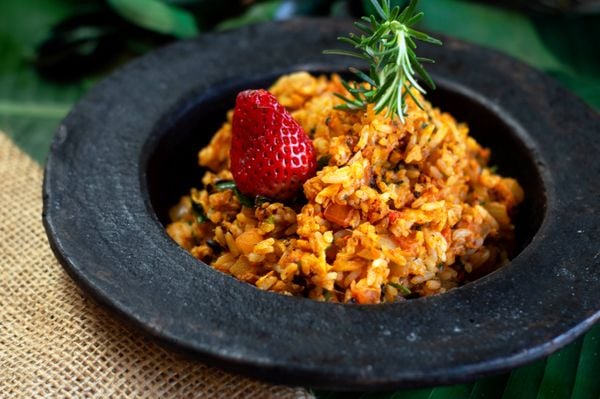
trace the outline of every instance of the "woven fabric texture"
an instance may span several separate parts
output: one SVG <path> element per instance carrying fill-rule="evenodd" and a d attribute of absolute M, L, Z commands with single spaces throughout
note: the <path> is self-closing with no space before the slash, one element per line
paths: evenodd
<path fill-rule="evenodd" d="M 41 222 L 42 202 L 41 194 L 42 172 L 40 167 L 11 143 L 0 131 L 0 398 L 79 397 L 192 398 L 309 398 L 313 396 L 303 389 L 270 385 L 228 373 L 193 361 L 181 359 L 160 347 L 151 340 L 125 327 L 83 295 L 65 273 L 52 254 Z"/>

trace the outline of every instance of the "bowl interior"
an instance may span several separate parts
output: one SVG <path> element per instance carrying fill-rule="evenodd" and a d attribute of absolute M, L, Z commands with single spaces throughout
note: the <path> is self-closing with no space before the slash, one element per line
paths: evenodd
<path fill-rule="evenodd" d="M 236 94 L 243 89 L 269 87 L 278 76 L 265 76 L 259 79 L 231 82 L 202 93 L 191 94 L 164 116 L 146 146 L 142 163 L 142 187 L 146 187 L 150 205 L 163 226 L 169 223 L 168 210 L 184 195 L 188 194 L 191 187 L 200 187 L 204 170 L 197 165 L 197 152 L 210 141 L 213 135 L 226 119 L 226 112 L 234 107 Z M 544 217 L 546 206 L 546 193 L 536 160 L 526 144 L 526 138 L 510 123 L 510 119 L 475 96 L 470 96 L 441 80 L 436 90 L 428 93 L 427 97 L 434 105 L 451 114 L 460 122 L 465 122 L 469 125 L 470 133 L 483 146 L 491 148 L 492 153 L 490 165 L 497 165 L 500 174 L 516 178 L 525 190 L 525 199 L 519 209 L 515 222 L 517 251 L 521 251 L 529 244 L 539 228 Z"/>

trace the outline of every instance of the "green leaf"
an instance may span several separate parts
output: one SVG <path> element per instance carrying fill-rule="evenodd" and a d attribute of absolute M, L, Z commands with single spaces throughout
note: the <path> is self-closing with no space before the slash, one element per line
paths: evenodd
<path fill-rule="evenodd" d="M 30 0 L 26 2 L 16 1 L 0 1 L 0 96 L 0 129 L 9 135 L 15 143 L 40 163 L 44 161 L 53 135 L 61 119 L 65 116 L 72 105 L 94 83 L 93 79 L 67 83 L 57 83 L 44 80 L 37 73 L 32 62 L 35 45 L 43 39 L 52 26 L 62 19 L 74 14 L 76 10 L 70 2 L 59 0 Z"/>
<path fill-rule="evenodd" d="M 475 382 L 468 398 L 471 399 L 500 399 L 506 383 L 508 378 L 508 374 L 502 374 L 502 375 L 484 378 L 479 380 Z"/>
<path fill-rule="evenodd" d="M 581 353 L 578 361 L 577 372 L 571 397 L 571 399 L 585 399 L 591 397 L 600 398 L 600 378 L 598 377 L 600 373 L 600 324 L 596 324 L 584 337 L 581 347 Z"/>
<path fill-rule="evenodd" d="M 533 23 L 525 15 L 513 10 L 483 3 L 467 2 L 459 0 L 436 0 L 435 2 L 427 1 L 420 2 L 420 8 L 425 14 L 420 27 L 431 31 L 445 33 L 461 39 L 501 50 L 532 65 L 545 69 L 568 70 L 570 67 L 564 63 L 548 50 L 539 36 Z"/>
<path fill-rule="evenodd" d="M 598 42 L 589 38 L 600 37 L 600 15 L 588 15 L 584 16 L 537 14 L 529 16 L 514 9 L 504 8 L 494 5 L 457 0 L 437 0 L 435 2 L 427 1 L 420 2 L 420 7 L 426 14 L 420 26 L 427 30 L 444 33 L 464 40 L 502 51 L 554 76 L 590 104 L 600 110 L 600 54 L 597 50 Z"/>
<path fill-rule="evenodd" d="M 202 224 L 209 220 L 208 219 L 204 210 L 204 209 L 201 204 L 194 202 L 192 202 L 192 209 L 195 215 L 197 223 Z"/>
<path fill-rule="evenodd" d="M 168 34 L 181 38 L 187 38 L 197 36 L 199 32 L 193 15 L 187 11 L 178 7 L 166 4 L 158 0 L 107 0 L 113 9 L 126 19 L 139 26 L 159 33 Z"/>
<path fill-rule="evenodd" d="M 246 25 L 270 21 L 274 19 L 282 2 L 281 0 L 270 0 L 258 3 L 257 3 L 252 6 L 244 13 L 240 16 L 228 19 L 223 21 L 216 26 L 215 30 L 225 30 L 237 28 Z"/>
<path fill-rule="evenodd" d="M 575 378 L 582 341 L 578 340 L 572 344 L 547 358 L 543 379 L 540 385 L 537 397 L 538 399 L 551 398 L 566 398 L 570 396 Z"/>
<path fill-rule="evenodd" d="M 215 183 L 215 186 L 218 191 L 226 190 L 228 189 L 232 189 L 232 190 L 236 188 L 235 182 L 231 180 L 222 180 L 224 181 L 219 181 Z"/>
<path fill-rule="evenodd" d="M 233 187 L 233 191 L 235 195 L 238 199 L 241 204 L 247 207 L 251 208 L 255 206 L 255 201 L 240 192 L 237 187 Z"/>
<path fill-rule="evenodd" d="M 339 55 L 348 56 L 361 59 L 365 59 L 366 58 L 362 55 L 354 52 L 342 50 L 323 50 L 322 54 L 333 55 Z"/>
<path fill-rule="evenodd" d="M 578 16 L 559 14 L 540 14 L 531 15 L 532 23 L 545 47 L 557 57 L 570 65 L 579 74 L 600 77 L 600 53 L 597 41 L 591 39 L 600 37 L 600 14 L 592 15 L 582 15 Z"/>
<path fill-rule="evenodd" d="M 363 7 L 365 15 L 376 15 L 377 11 L 371 2 L 371 0 L 362 0 Z M 401 7 L 401 8 L 408 4 L 408 0 L 391 0 L 390 3 L 390 8 L 393 8 L 397 6 Z"/>
<path fill-rule="evenodd" d="M 0 100 L 0 114 L 8 114 L 17 117 L 27 117 L 55 119 L 63 117 L 69 111 L 69 105 L 63 104 L 54 104 L 50 103 L 46 104 L 42 104 L 33 102 L 29 103 L 13 103 L 6 100 Z"/>
<path fill-rule="evenodd" d="M 511 399 L 520 397 L 527 398 L 536 398 L 540 383 L 543 377 L 546 360 L 544 359 L 523 367 L 516 369 L 510 375 L 503 394 L 502 399 Z"/>
<path fill-rule="evenodd" d="M 383 9 L 379 3 L 379 0 L 371 0 L 371 4 L 374 9 L 381 19 L 382 18 L 384 21 L 387 17 L 387 13 L 386 10 Z M 383 2 L 384 6 L 386 4 L 385 1 Z"/>
<path fill-rule="evenodd" d="M 377 86 L 376 82 L 369 76 L 358 69 L 350 66 L 349 71 L 351 72 L 358 76 L 359 78 L 368 83 L 372 86 Z"/>
<path fill-rule="evenodd" d="M 432 389 L 428 399 L 434 399 L 457 398 L 467 398 L 470 393 L 472 388 L 470 384 L 463 384 L 459 385 L 454 385 L 450 386 L 438 387 Z"/>
<path fill-rule="evenodd" d="M 402 294 L 407 295 L 411 294 L 411 290 L 407 287 L 404 285 L 391 282 L 389 283 L 388 284 L 392 286 L 402 293 Z"/>

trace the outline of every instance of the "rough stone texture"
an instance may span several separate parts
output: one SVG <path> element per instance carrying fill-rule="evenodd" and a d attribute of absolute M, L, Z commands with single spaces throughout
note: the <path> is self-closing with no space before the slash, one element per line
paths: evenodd
<path fill-rule="evenodd" d="M 506 56 L 444 37 L 445 47 L 423 47 L 422 55 L 438 61 L 430 69 L 443 88 L 449 108 L 458 101 L 477 108 L 466 122 L 484 127 L 502 123 L 507 139 L 483 135 L 492 145 L 499 144 L 501 166 L 525 181 L 528 200 L 520 239 L 523 249 L 510 265 L 486 277 L 444 295 L 381 306 L 334 305 L 263 292 L 201 264 L 169 239 L 153 209 L 165 178 L 156 178 L 158 162 L 183 153 L 195 127 L 198 142 L 205 142 L 213 132 L 188 113 L 209 106 L 207 100 L 295 70 L 341 71 L 354 60 L 322 55 L 321 50 L 337 46 L 335 38 L 351 29 L 349 22 L 325 20 L 298 20 L 264 25 L 178 43 L 141 58 L 106 79 L 80 101 L 58 129 L 46 168 L 44 220 L 54 251 L 70 275 L 87 293 L 130 323 L 169 346 L 221 367 L 271 381 L 341 389 L 379 389 L 458 382 L 506 370 L 546 355 L 578 337 L 600 317 L 600 191 L 598 163 L 600 116 L 546 76 Z"/>

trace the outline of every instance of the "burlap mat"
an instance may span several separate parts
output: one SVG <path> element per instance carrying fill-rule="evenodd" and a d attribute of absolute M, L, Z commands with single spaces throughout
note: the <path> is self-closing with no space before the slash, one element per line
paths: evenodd
<path fill-rule="evenodd" d="M 41 222 L 42 202 L 41 195 L 42 171 L 40 167 L 12 144 L 6 136 L 0 133 L 0 398 L 70 397 L 203 398 L 306 398 L 313 397 L 305 390 L 265 384 L 218 370 L 193 361 L 180 359 L 148 339 L 125 327 L 83 296 L 56 261 L 49 247 Z"/>

